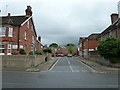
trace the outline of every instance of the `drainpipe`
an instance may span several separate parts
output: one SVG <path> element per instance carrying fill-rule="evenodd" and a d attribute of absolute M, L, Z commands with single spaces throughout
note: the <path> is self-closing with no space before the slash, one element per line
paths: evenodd
<path fill-rule="evenodd" d="M 19 46 L 20 34 L 20 25 L 18 28 L 18 49 L 17 49 L 19 52 Z"/>

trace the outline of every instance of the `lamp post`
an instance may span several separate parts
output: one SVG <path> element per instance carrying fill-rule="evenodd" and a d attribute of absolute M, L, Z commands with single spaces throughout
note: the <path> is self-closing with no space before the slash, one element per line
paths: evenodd
<path fill-rule="evenodd" d="M 35 65 L 34 61 L 35 57 L 35 39 L 32 43 L 33 48 L 32 49 L 32 64 L 31 65 L 33 69 Z"/>

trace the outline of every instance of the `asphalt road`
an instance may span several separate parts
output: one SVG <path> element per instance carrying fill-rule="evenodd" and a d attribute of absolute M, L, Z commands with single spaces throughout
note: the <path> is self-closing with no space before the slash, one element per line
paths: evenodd
<path fill-rule="evenodd" d="M 49 71 L 35 72 L 31 73 L 25 72 L 3 72 L 3 78 L 2 76 L 3 82 L 2 81 L 3 88 L 118 88 L 118 75 L 110 74 L 104 74 L 96 73 L 92 70 L 86 66 L 84 65 L 79 61 L 75 58 L 68 57 L 61 57 Z"/>

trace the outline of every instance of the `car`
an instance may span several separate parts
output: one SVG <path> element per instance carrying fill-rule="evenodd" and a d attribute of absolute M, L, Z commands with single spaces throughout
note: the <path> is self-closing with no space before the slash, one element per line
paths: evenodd
<path fill-rule="evenodd" d="M 66 56 L 71 57 L 72 57 L 72 54 L 69 54 Z"/>
<path fill-rule="evenodd" d="M 64 57 L 64 54 L 57 54 L 56 56 L 60 57 Z"/>

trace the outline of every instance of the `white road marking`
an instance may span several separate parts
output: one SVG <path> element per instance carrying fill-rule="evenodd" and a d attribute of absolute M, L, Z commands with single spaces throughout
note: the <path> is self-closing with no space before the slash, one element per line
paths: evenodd
<path fill-rule="evenodd" d="M 73 72 L 72 66 L 71 65 L 68 59 L 69 58 L 66 58 L 68 62 L 68 63 L 70 66 L 71 71 Z"/>
<path fill-rule="evenodd" d="M 53 69 L 60 59 L 56 60 L 58 61 L 48 70 L 51 71 Z"/>
<path fill-rule="evenodd" d="M 90 69 L 94 72 L 98 72 L 94 70 L 94 69 L 87 65 L 82 62 L 81 63 Z M 80 62 L 80 61 L 79 60 L 79 62 Z"/>

